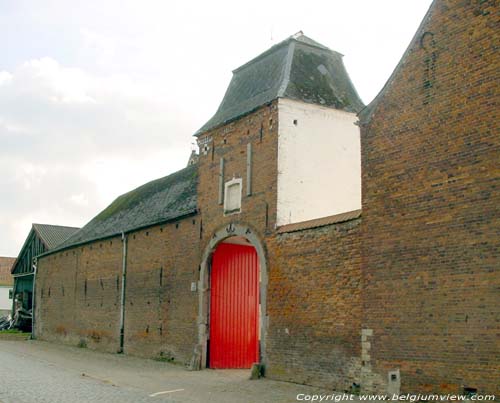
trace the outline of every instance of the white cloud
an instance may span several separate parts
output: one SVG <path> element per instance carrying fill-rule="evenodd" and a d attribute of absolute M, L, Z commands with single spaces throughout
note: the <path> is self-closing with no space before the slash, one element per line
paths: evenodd
<path fill-rule="evenodd" d="M 78 193 L 80 194 L 75 194 L 71 195 L 69 199 L 70 201 L 78 206 L 88 206 L 89 202 L 88 198 L 87 197 L 84 193 Z"/>
<path fill-rule="evenodd" d="M 19 73 L 24 77 L 29 78 L 31 83 L 35 82 L 39 84 L 41 89 L 51 91 L 47 95 L 48 99 L 54 102 L 79 103 L 92 102 L 96 102 L 88 93 L 92 86 L 92 79 L 80 69 L 74 68 L 64 68 L 56 61 L 47 57 L 30 61 L 25 63 Z"/>
<path fill-rule="evenodd" d="M 102 76 L 93 75 L 79 68 L 66 67 L 50 57 L 27 61 L 13 72 L 3 72 L 0 76 L 4 84 L 0 89 L 0 189 L 10 189 L 0 200 L 0 221 L 5 229 L 0 236 L 0 254 L 16 254 L 29 230 L 29 222 L 45 222 L 64 225 L 83 225 L 120 194 L 153 179 L 167 174 L 183 166 L 188 159 L 191 130 L 183 121 L 181 112 L 165 98 L 156 94 L 151 86 L 141 84 L 125 74 Z M 20 224 L 26 232 L 19 231 Z"/>
<path fill-rule="evenodd" d="M 12 79 L 12 75 L 9 73 L 5 71 L 0 71 L 0 86 L 9 83 Z"/>
<path fill-rule="evenodd" d="M 397 0 L 313 1 L 306 4 L 298 0 L 276 1 L 257 0 L 245 5 L 230 0 L 167 2 L 159 0 L 122 0 L 69 2 L 65 0 L 19 1 L 0 6 L 2 70 L 0 74 L 0 248 L 0 254 L 16 255 L 33 221 L 67 225 L 83 225 L 121 193 L 182 167 L 188 158 L 193 133 L 214 113 L 231 77 L 231 71 L 274 44 L 299 30 L 326 45 L 345 54 L 346 67 L 363 100 L 368 103 L 383 85 L 411 39 L 431 0 Z"/>

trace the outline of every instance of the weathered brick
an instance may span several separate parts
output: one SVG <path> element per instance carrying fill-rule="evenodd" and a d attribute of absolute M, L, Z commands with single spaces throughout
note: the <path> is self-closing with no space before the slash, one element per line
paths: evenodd
<path fill-rule="evenodd" d="M 373 330 L 370 353 L 373 370 L 371 374 L 379 379 L 378 390 L 384 390 L 389 370 L 400 368 L 402 391 L 461 391 L 464 386 L 477 388 L 479 392 L 499 392 L 500 355 L 498 318 L 500 313 L 498 262 L 500 257 L 499 134 L 498 101 L 498 8 L 494 2 L 436 0 L 398 69 L 377 101 L 371 120 L 362 127 L 363 217 L 362 229 L 363 307 L 363 326 Z"/>

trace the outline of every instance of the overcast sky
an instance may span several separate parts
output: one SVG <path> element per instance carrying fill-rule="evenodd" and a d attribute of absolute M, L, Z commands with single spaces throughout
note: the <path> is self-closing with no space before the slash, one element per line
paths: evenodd
<path fill-rule="evenodd" d="M 231 71 L 273 45 L 300 30 L 313 39 L 343 54 L 348 72 L 363 101 L 368 104 L 382 87 L 402 55 L 432 0 L 327 0 L 323 1 L 267 0 L 239 1 L 91 0 L 0 0 L 0 256 L 17 256 L 33 222 L 73 226 L 82 226 L 121 194 L 153 179 L 164 176 L 185 166 L 193 143 L 192 134 L 208 120 L 217 108 L 231 77 Z"/>

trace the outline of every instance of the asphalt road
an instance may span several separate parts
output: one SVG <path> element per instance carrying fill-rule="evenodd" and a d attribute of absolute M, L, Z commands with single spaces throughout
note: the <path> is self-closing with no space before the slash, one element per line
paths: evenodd
<path fill-rule="evenodd" d="M 209 370 L 190 372 L 180 366 L 122 355 L 100 353 L 84 349 L 37 341 L 0 341 L 0 403 L 43 403 L 118 402 L 122 403 L 182 402 L 246 403 L 259 402 L 296 402 L 296 396 L 300 393 L 314 394 L 329 392 L 305 386 L 263 379 L 256 381 L 249 381 L 249 370 Z"/>

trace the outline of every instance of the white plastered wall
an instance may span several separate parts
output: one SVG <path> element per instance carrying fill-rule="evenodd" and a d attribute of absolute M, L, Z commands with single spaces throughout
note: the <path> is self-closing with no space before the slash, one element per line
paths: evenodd
<path fill-rule="evenodd" d="M 310 220 L 359 209 L 361 208 L 361 164 L 359 127 L 354 124 L 357 120 L 356 114 L 316 105 L 281 98 L 278 103 L 279 117 L 277 226 Z"/>
<path fill-rule="evenodd" d="M 12 307 L 12 300 L 9 299 L 9 292 L 12 288 L 12 286 L 0 286 L 0 310 L 10 310 Z"/>

